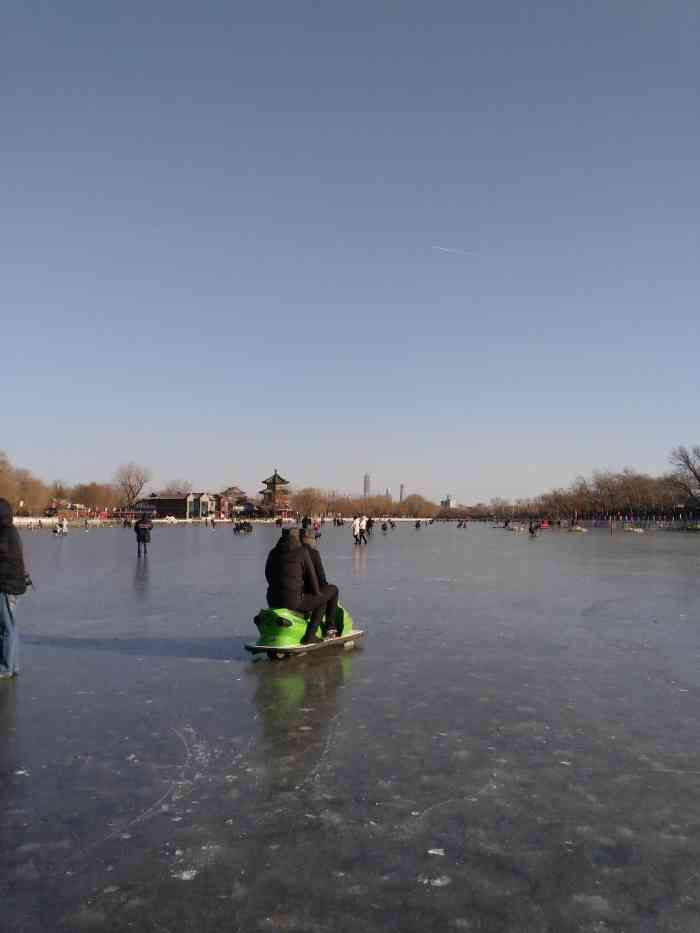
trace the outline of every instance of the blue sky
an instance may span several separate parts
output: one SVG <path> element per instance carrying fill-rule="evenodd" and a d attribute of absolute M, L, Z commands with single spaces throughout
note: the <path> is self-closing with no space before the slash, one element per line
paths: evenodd
<path fill-rule="evenodd" d="M 41 476 L 72 481 L 109 478 L 120 461 L 134 459 L 151 467 L 159 481 L 182 475 L 202 488 L 237 483 L 252 493 L 275 466 L 295 483 L 358 492 L 366 470 L 376 490 L 406 488 L 434 497 L 450 491 L 468 503 L 495 495 L 526 496 L 605 465 L 663 471 L 672 445 L 698 442 L 698 287 L 700 8 L 696 2 L 539 3 L 485 2 L 264 3 L 11 2 L 2 8 L 3 186 L 0 244 L 5 387 L 0 448 Z"/>

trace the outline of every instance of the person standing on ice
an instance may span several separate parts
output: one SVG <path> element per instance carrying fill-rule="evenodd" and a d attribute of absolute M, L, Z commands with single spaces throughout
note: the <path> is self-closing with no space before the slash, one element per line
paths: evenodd
<path fill-rule="evenodd" d="M 364 543 L 366 546 L 368 542 L 367 537 L 368 518 L 364 514 L 360 520 L 359 527 L 359 538 L 360 544 Z"/>
<path fill-rule="evenodd" d="M 359 516 L 355 515 L 353 519 L 352 526 L 352 531 L 355 545 L 360 545 L 360 520 Z"/>
<path fill-rule="evenodd" d="M 0 497 L 0 679 L 8 679 L 14 677 L 19 671 L 18 657 L 19 637 L 15 619 L 16 602 L 17 596 L 23 595 L 31 582 L 25 569 L 21 539 L 13 523 L 13 514 L 11 504 L 5 499 Z"/>
<path fill-rule="evenodd" d="M 148 545 L 151 539 L 151 532 L 153 528 L 153 524 L 149 516 L 144 513 L 134 525 L 134 529 L 137 540 L 138 556 L 141 556 L 142 548 L 145 557 L 148 553 Z"/>

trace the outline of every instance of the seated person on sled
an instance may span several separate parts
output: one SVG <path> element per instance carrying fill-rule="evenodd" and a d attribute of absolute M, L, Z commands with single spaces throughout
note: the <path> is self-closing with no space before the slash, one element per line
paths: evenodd
<path fill-rule="evenodd" d="M 320 554 L 318 550 L 314 532 L 312 528 L 301 529 L 300 534 L 302 545 L 307 549 L 315 571 L 321 593 L 326 600 L 325 621 L 322 626 L 323 637 L 336 637 L 342 633 L 337 624 L 339 590 L 337 586 L 328 583 Z M 342 620 L 339 627 L 342 629 Z"/>
<path fill-rule="evenodd" d="M 266 562 L 265 573 L 268 584 L 267 599 L 270 608 L 285 608 L 302 614 L 311 613 L 311 618 L 301 644 L 321 643 L 322 639 L 316 636 L 316 631 L 322 620 L 328 597 L 322 593 L 308 549 L 301 544 L 299 528 L 283 529 L 281 537 L 269 554 Z"/>

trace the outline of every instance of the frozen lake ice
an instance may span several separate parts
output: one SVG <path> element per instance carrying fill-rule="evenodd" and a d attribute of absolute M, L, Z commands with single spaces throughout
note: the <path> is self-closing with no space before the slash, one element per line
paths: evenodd
<path fill-rule="evenodd" d="M 156 527 L 148 561 L 138 561 L 132 530 L 98 529 L 61 539 L 39 532 L 23 534 L 27 563 L 37 586 L 19 605 L 22 673 L 15 683 L 0 684 L 0 913 L 3 931 L 280 931 L 492 931 L 498 933 L 689 931 L 700 929 L 698 878 L 700 807 L 700 538 L 665 531 L 634 535 L 544 533 L 536 541 L 487 527 L 401 527 L 386 536 L 376 532 L 367 549 L 353 549 L 350 528 L 325 528 L 321 548 L 328 574 L 366 638 L 352 653 L 336 649 L 286 661 L 250 660 L 242 645 L 256 636 L 250 620 L 264 602 L 263 559 L 279 532 L 266 526 L 243 538 L 220 526 Z"/>

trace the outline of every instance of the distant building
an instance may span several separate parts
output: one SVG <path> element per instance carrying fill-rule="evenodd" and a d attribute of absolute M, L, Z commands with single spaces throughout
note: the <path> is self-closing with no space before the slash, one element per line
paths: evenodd
<path fill-rule="evenodd" d="M 457 507 L 457 500 L 453 495 L 449 494 L 444 498 L 446 499 L 441 500 L 440 504 L 443 509 L 453 509 Z"/>
<path fill-rule="evenodd" d="M 283 518 L 290 518 L 293 514 L 290 505 L 288 495 L 284 487 L 289 485 L 289 481 L 283 478 L 275 468 L 272 476 L 263 481 L 264 488 L 259 492 L 262 499 L 262 508 L 271 515 Z"/>
<path fill-rule="evenodd" d="M 255 506 L 250 501 L 244 491 L 234 485 L 226 488 L 217 498 L 221 501 L 217 503 L 220 512 L 229 518 L 244 512 L 255 512 Z"/>
<path fill-rule="evenodd" d="M 371 492 L 371 479 L 369 473 L 365 473 L 363 481 L 363 494 L 365 498 L 369 497 Z"/>
<path fill-rule="evenodd" d="M 400 503 L 404 501 L 405 495 L 405 486 L 402 482 L 400 485 L 399 500 Z"/>
<path fill-rule="evenodd" d="M 390 489 L 387 487 L 385 491 L 385 498 L 390 499 L 391 499 L 391 496 Z"/>
<path fill-rule="evenodd" d="M 148 513 L 154 518 L 164 518 L 172 516 L 178 519 L 192 519 L 205 518 L 218 515 L 217 497 L 214 493 L 190 493 L 186 495 L 159 495 L 154 493 L 149 496 L 137 501 L 134 506 L 134 511 L 142 513 Z"/>

